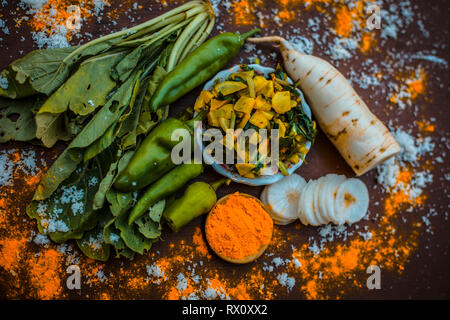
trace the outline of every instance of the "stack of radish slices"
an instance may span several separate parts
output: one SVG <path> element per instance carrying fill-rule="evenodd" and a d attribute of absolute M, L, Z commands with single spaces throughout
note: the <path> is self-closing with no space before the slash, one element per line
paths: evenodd
<path fill-rule="evenodd" d="M 261 195 L 261 200 L 269 210 L 275 223 L 281 225 L 286 225 L 298 219 L 304 224 L 316 226 L 325 225 L 331 222 L 337 225 L 341 225 L 345 223 L 352 224 L 362 219 L 367 213 L 369 202 L 369 196 L 367 188 L 361 180 L 353 178 L 347 179 L 344 175 L 329 174 L 316 180 L 311 180 L 307 183 L 302 177 L 296 174 L 292 174 L 273 184 L 266 186 Z"/>

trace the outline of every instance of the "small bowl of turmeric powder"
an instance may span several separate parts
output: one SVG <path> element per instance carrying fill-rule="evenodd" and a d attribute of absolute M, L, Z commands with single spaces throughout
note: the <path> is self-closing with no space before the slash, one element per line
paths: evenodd
<path fill-rule="evenodd" d="M 250 195 L 237 192 L 221 198 L 216 204 L 210 212 L 206 220 L 205 231 L 208 243 L 213 251 L 221 258 L 226 261 L 237 264 L 243 264 L 251 262 L 255 260 L 262 255 L 268 246 L 271 240 L 273 232 L 273 221 L 271 217 L 260 200 Z"/>

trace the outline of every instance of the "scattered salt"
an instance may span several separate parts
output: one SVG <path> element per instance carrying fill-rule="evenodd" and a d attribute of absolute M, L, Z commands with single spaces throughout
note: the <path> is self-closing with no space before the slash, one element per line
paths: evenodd
<path fill-rule="evenodd" d="M 84 202 L 83 202 L 85 195 L 84 190 L 80 189 L 80 190 L 75 186 L 69 186 L 71 187 L 63 186 L 61 188 L 62 192 L 61 199 L 61 204 L 71 204 L 71 209 L 74 214 L 75 215 L 83 213 L 84 207 Z"/>
<path fill-rule="evenodd" d="M 298 259 L 294 258 L 292 261 L 293 265 L 297 268 L 303 267 L 302 266 L 302 265 L 300 261 Z"/>
<path fill-rule="evenodd" d="M 313 55 L 314 44 L 312 41 L 302 36 L 288 36 L 287 39 L 292 45 L 296 50 L 302 53 L 311 55 L 312 53 Z"/>
<path fill-rule="evenodd" d="M 6 151 L 2 150 L 0 154 L 0 186 L 4 186 L 9 185 L 13 178 L 14 163 L 10 160 Z"/>
<path fill-rule="evenodd" d="M 291 291 L 295 284 L 295 279 L 291 277 L 290 276 L 289 278 L 287 273 L 281 273 L 283 274 L 279 274 L 277 277 L 278 282 L 284 287 L 287 287 L 288 291 Z"/>
<path fill-rule="evenodd" d="M 107 281 L 108 280 L 106 276 L 103 271 L 104 270 L 100 270 L 97 272 L 97 276 L 102 283 Z"/>
<path fill-rule="evenodd" d="M 339 60 L 348 59 L 352 57 L 352 55 L 349 50 L 353 50 L 357 48 L 357 44 L 355 40 L 354 39 L 346 38 L 341 39 L 335 38 L 329 49 L 329 53 L 331 58 L 335 60 Z"/>
<path fill-rule="evenodd" d="M 68 232 L 69 230 L 68 226 L 61 220 L 57 220 L 41 219 L 41 225 L 47 233 L 64 232 Z"/>
<path fill-rule="evenodd" d="M 11 149 L 9 150 L 2 150 L 0 153 L 0 186 L 5 186 L 10 185 L 13 181 L 13 174 L 16 170 L 26 175 L 36 175 L 38 171 L 38 167 L 36 163 L 36 153 L 31 149 L 23 149 L 21 150 Z"/>
<path fill-rule="evenodd" d="M 423 139 L 418 139 L 413 137 L 409 134 L 401 129 L 397 129 L 393 134 L 395 138 L 402 148 L 403 150 L 399 156 L 400 160 L 411 163 L 416 163 L 419 157 L 424 155 L 428 153 L 434 149 L 434 145 L 431 141 L 431 137 L 427 137 Z"/>
<path fill-rule="evenodd" d="M 147 274 L 152 277 L 157 278 L 159 278 L 155 281 L 157 284 L 161 283 L 162 278 L 163 279 L 165 280 L 166 279 L 164 276 L 164 271 L 155 263 L 151 265 L 146 265 Z"/>
<path fill-rule="evenodd" d="M 284 260 L 282 258 L 278 257 L 277 257 L 272 260 L 272 261 L 275 266 L 278 267 L 284 264 Z"/>
<path fill-rule="evenodd" d="M 321 250 L 318 246 L 315 240 L 312 245 L 308 247 L 309 250 L 315 254 L 313 255 L 317 255 L 319 254 Z"/>
<path fill-rule="evenodd" d="M 6 25 L 6 22 L 4 20 L 0 19 L 0 28 L 3 32 L 4 33 L 7 35 L 11 34 L 10 33 L 9 29 Z"/>
<path fill-rule="evenodd" d="M 90 247 L 95 250 L 98 250 L 103 246 L 104 242 L 103 236 L 101 232 L 94 236 L 90 236 L 87 242 Z"/>
<path fill-rule="evenodd" d="M 179 273 L 177 277 L 177 284 L 176 289 L 177 287 L 178 291 L 182 293 L 183 292 L 186 290 L 188 285 L 186 277 L 181 273 Z"/>
<path fill-rule="evenodd" d="M 369 232 L 358 232 L 358 233 L 365 241 L 369 241 L 372 237 L 373 236 L 371 232 L 367 231 Z"/>
<path fill-rule="evenodd" d="M 423 156 L 431 153 L 435 146 L 430 137 L 422 138 L 416 138 L 412 136 L 407 132 L 399 128 L 392 133 L 402 148 L 402 152 L 395 157 L 390 159 L 377 167 L 378 175 L 377 180 L 383 187 L 387 191 L 392 190 L 394 191 L 400 189 L 408 195 L 411 199 L 415 199 L 421 195 L 425 187 L 432 182 L 433 176 L 428 170 L 422 171 L 414 172 L 410 182 L 406 185 L 403 183 L 397 183 L 397 179 L 401 169 L 408 166 L 417 167 L 418 165 L 418 159 Z"/>
<path fill-rule="evenodd" d="M 93 176 L 89 179 L 88 184 L 89 185 L 87 186 L 92 187 L 97 185 L 99 181 L 98 177 L 94 176 Z"/>
<path fill-rule="evenodd" d="M 220 15 L 219 4 L 225 1 L 217 0 L 210 0 L 210 3 L 213 9 L 216 16 L 217 18 Z"/>
<path fill-rule="evenodd" d="M 114 233 L 111 233 L 109 236 L 109 238 L 112 243 L 116 243 L 120 240 L 120 236 Z"/>
<path fill-rule="evenodd" d="M 421 52 L 419 52 L 411 56 L 411 58 L 416 59 L 420 59 L 425 60 L 439 64 L 441 64 L 445 66 L 447 69 L 448 64 L 446 60 L 436 56 L 435 55 L 425 54 Z"/>
<path fill-rule="evenodd" d="M 33 242 L 38 245 L 41 245 L 46 246 L 50 243 L 50 239 L 45 235 L 43 235 L 39 233 L 34 237 Z"/>
<path fill-rule="evenodd" d="M 32 36 L 37 45 L 40 49 L 44 47 L 48 49 L 59 48 L 69 47 L 70 45 L 67 39 L 67 35 L 68 29 L 64 26 L 59 26 L 55 34 L 49 35 L 43 32 L 32 32 Z"/>
<path fill-rule="evenodd" d="M 21 8 L 26 9 L 30 9 L 32 13 L 33 12 L 36 12 L 44 6 L 49 1 L 45 0 L 20 0 L 19 5 Z"/>
<path fill-rule="evenodd" d="M 110 5 L 104 0 L 94 0 L 93 2 L 94 6 L 93 11 L 94 9 L 94 14 L 97 16 L 102 12 L 105 6 Z"/>
<path fill-rule="evenodd" d="M 222 300 L 227 300 L 231 298 L 225 294 L 225 290 L 222 288 L 213 288 L 212 289 L 210 280 L 208 278 L 208 287 L 202 292 L 202 296 L 204 299 L 211 300 L 219 298 Z"/>

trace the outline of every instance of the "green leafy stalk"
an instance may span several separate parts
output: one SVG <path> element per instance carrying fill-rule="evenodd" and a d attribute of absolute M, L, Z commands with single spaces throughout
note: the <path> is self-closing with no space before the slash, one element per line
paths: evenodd
<path fill-rule="evenodd" d="M 199 29 L 199 28 L 208 17 L 207 13 L 202 13 L 195 17 L 184 30 L 178 39 L 174 46 L 171 54 L 168 61 L 167 70 L 168 72 L 172 71 L 175 66 L 178 62 L 184 48 L 188 43 L 187 39 L 190 39 L 195 31 Z"/>
<path fill-rule="evenodd" d="M 0 73 L 2 77 L 8 78 L 8 85 L 7 89 L 0 88 L 0 97 L 5 97 L 14 99 L 25 97 L 39 93 L 49 95 L 62 85 L 69 76 L 72 67 L 86 58 L 106 52 L 116 46 L 133 38 L 136 34 L 143 35 L 157 30 L 154 26 L 165 26 L 166 21 L 170 23 L 171 19 L 181 13 L 186 12 L 185 17 L 193 16 L 208 9 L 203 1 L 191 1 L 160 16 L 132 28 L 114 33 L 94 40 L 80 46 L 60 49 L 44 50 L 37 50 L 32 52 L 23 58 L 14 62 Z M 173 21 L 178 21 L 178 17 Z"/>
<path fill-rule="evenodd" d="M 191 39 L 186 45 L 179 59 L 180 61 L 184 59 L 189 53 L 193 51 L 193 50 L 197 44 L 198 41 L 202 36 L 206 30 L 210 22 L 209 20 L 205 20 L 203 24 L 199 26 L 199 28 Z"/>

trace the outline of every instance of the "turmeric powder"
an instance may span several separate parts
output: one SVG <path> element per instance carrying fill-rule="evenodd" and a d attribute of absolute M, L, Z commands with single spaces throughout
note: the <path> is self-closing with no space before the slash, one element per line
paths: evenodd
<path fill-rule="evenodd" d="M 271 218 L 260 203 L 255 199 L 240 194 L 237 192 L 227 198 L 223 203 L 219 203 L 213 210 L 208 218 L 206 225 L 206 233 L 207 239 L 210 245 L 215 251 L 221 255 L 232 259 L 241 260 L 249 256 L 256 254 L 261 248 L 269 243 L 272 235 L 273 223 Z"/>
<path fill-rule="evenodd" d="M 408 106 L 412 106 L 414 100 L 418 99 L 419 97 L 424 96 L 425 100 L 426 84 L 428 75 L 423 67 L 419 65 L 415 70 L 408 74 L 405 74 L 405 72 L 401 72 L 394 77 L 399 83 L 399 84 L 395 91 L 391 95 L 389 99 L 392 104 L 397 105 L 402 109 L 404 109 Z"/>
<path fill-rule="evenodd" d="M 253 25 L 255 21 L 256 18 L 254 13 L 256 4 L 250 2 L 250 1 L 246 0 L 242 0 L 233 3 L 233 14 L 235 23 L 242 26 L 247 25 Z"/>

